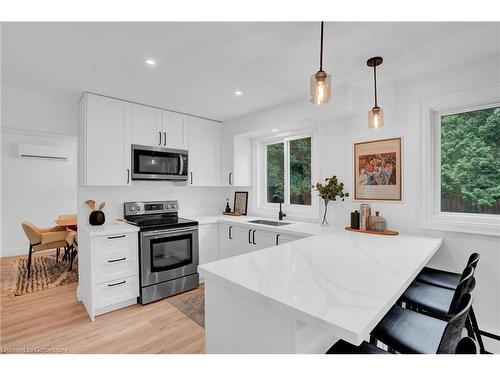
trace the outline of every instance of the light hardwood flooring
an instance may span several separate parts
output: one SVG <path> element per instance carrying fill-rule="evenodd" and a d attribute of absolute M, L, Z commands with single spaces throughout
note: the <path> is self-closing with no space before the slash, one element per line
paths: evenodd
<path fill-rule="evenodd" d="M 13 273 L 13 262 L 19 257 L 1 257 L 0 262 L 0 336 L 2 353 L 29 351 L 51 353 L 55 352 L 70 353 L 204 353 L 204 329 L 198 325 L 169 303 L 168 299 L 145 305 L 135 305 L 96 317 L 95 321 L 91 322 L 81 302 L 76 299 L 76 284 L 58 287 L 22 296 L 9 297 L 8 293 Z"/>

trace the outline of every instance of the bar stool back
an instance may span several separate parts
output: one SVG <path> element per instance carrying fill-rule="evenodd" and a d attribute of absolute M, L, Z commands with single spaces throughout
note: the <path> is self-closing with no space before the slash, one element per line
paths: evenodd
<path fill-rule="evenodd" d="M 453 354 L 456 350 L 459 342 L 462 336 L 462 332 L 464 328 L 469 312 L 472 306 L 472 297 L 469 293 L 465 293 L 461 299 L 457 307 L 457 314 L 449 320 L 443 333 L 440 343 L 438 347 L 437 354 Z"/>

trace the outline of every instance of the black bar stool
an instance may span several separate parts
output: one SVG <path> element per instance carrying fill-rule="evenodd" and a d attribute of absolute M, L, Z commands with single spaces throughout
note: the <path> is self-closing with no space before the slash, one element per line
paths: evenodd
<path fill-rule="evenodd" d="M 467 292 L 471 292 L 474 288 L 475 284 L 474 279 L 474 274 L 475 270 L 472 266 L 468 266 L 463 271 L 456 289 L 452 290 L 414 281 L 410 285 L 401 296 L 400 301 L 404 302 L 409 309 L 417 309 L 416 311 L 422 312 L 440 319 L 448 320 L 454 316 L 457 312 L 457 306 L 462 296 Z"/>
<path fill-rule="evenodd" d="M 417 277 L 416 281 L 454 290 L 457 286 L 460 280 L 461 275 L 457 273 L 450 272 L 436 269 L 428 267 L 424 267 L 424 268 Z M 471 266 L 475 269 L 478 263 L 480 256 L 478 253 L 471 254 L 467 263 L 467 266 Z"/>
<path fill-rule="evenodd" d="M 399 353 L 430 354 L 451 354 L 455 353 L 458 343 L 463 336 L 463 331 L 472 303 L 472 296 L 467 292 L 462 296 L 457 307 L 457 313 L 448 322 L 404 308 L 398 305 L 393 306 L 371 333 L 374 338 L 382 342 Z"/>

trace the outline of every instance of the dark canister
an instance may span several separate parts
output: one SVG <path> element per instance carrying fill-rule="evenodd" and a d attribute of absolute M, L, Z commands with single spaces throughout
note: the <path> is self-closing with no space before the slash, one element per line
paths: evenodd
<path fill-rule="evenodd" d="M 354 229 L 359 229 L 360 227 L 360 213 L 356 210 L 353 212 L 351 212 L 351 228 Z"/>
<path fill-rule="evenodd" d="M 105 216 L 104 212 L 99 210 L 94 210 L 96 211 L 92 211 L 89 216 L 89 224 L 93 226 L 97 226 L 101 225 L 105 223 Z"/>

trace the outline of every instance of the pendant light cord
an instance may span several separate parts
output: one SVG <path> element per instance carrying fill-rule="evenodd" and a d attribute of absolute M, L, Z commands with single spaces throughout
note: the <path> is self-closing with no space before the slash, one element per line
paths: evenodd
<path fill-rule="evenodd" d="M 322 20 L 321 25 L 321 37 L 320 54 L 320 71 L 324 70 L 323 69 L 322 63 L 323 61 L 323 37 L 324 23 Z"/>
<path fill-rule="evenodd" d="M 375 107 L 379 106 L 377 104 L 377 88 L 376 71 L 376 67 L 374 64 L 374 93 L 375 103 Z"/>

